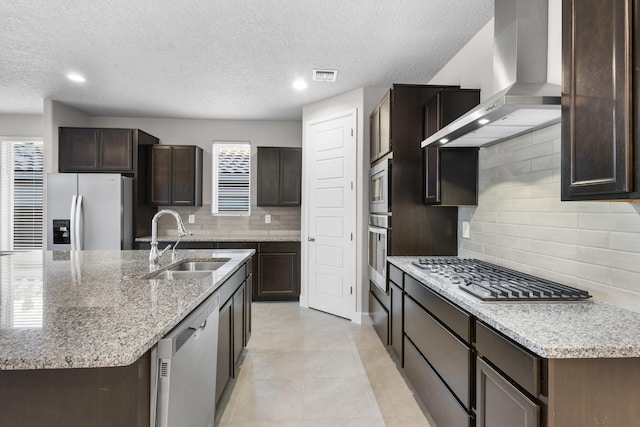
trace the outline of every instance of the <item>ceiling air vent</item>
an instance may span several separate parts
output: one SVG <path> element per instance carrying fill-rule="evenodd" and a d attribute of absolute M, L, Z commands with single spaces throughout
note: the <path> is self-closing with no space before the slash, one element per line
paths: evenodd
<path fill-rule="evenodd" d="M 336 80 L 337 74 L 337 70 L 313 70 L 313 81 L 326 82 L 335 82 Z"/>

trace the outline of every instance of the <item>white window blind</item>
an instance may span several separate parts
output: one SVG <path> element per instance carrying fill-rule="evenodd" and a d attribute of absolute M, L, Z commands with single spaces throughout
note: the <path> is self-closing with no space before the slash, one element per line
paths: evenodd
<path fill-rule="evenodd" d="M 250 142 L 231 142 L 213 141 L 212 188 L 212 215 L 250 215 Z"/>
<path fill-rule="evenodd" d="M 0 211 L 0 249 L 5 250 L 36 249 L 42 248 L 43 220 L 43 171 L 44 157 L 42 141 L 16 141 L 0 140 L 0 202 L 1 206 Z"/>

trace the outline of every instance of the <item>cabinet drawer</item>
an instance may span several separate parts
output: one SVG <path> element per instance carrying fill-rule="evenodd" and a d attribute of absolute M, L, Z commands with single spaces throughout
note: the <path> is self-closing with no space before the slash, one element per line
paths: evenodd
<path fill-rule="evenodd" d="M 472 319 L 470 315 L 447 301 L 409 275 L 405 275 L 405 292 L 430 312 L 435 317 L 444 324 L 467 343 L 471 342 Z"/>
<path fill-rule="evenodd" d="M 388 264 L 388 269 L 387 269 L 389 277 L 389 279 L 395 283 L 398 287 L 403 288 L 403 274 L 402 270 L 391 264 Z"/>
<path fill-rule="evenodd" d="M 300 243 L 298 242 L 261 242 L 260 245 L 260 253 L 294 253 L 298 251 Z"/>
<path fill-rule="evenodd" d="M 420 399 L 426 407 L 438 426 L 467 426 L 469 427 L 473 425 L 473 418 L 465 410 L 447 388 L 446 386 L 411 342 L 410 340 L 405 337 L 404 346 L 404 368 L 407 376 Z"/>
<path fill-rule="evenodd" d="M 487 359 L 501 371 L 517 383 L 534 397 L 538 396 L 540 391 L 540 358 L 522 348 L 480 322 L 476 322 L 476 348 L 479 355 L 483 356 Z"/>
<path fill-rule="evenodd" d="M 413 342 L 418 349 L 449 387 L 457 396 L 467 409 L 471 408 L 472 395 L 471 374 L 473 357 L 471 349 L 441 325 L 415 302 L 410 298 L 405 296 L 404 302 L 405 306 L 405 333 Z"/>
<path fill-rule="evenodd" d="M 369 312 L 373 323 L 373 327 L 385 346 L 389 344 L 389 312 L 380 302 L 371 291 L 369 297 Z"/>

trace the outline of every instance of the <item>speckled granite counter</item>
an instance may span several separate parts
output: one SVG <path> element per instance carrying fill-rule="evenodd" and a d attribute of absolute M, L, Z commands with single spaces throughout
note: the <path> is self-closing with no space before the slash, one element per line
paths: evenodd
<path fill-rule="evenodd" d="M 231 259 L 206 279 L 192 280 L 162 280 L 141 278 L 149 272 L 148 251 L 27 252 L 0 256 L 0 370 L 45 369 L 125 366 L 133 363 L 211 294 L 253 254 L 254 250 L 181 250 L 180 258 L 227 258 Z M 170 256 L 165 255 L 163 267 L 168 267 Z"/>
<path fill-rule="evenodd" d="M 388 257 L 389 262 L 412 276 L 431 289 L 442 295 L 479 319 L 540 356 L 551 359 L 640 357 L 640 314 L 598 301 L 578 302 L 528 303 L 524 302 L 506 303 L 482 303 L 463 292 L 457 290 L 457 286 L 444 277 L 433 278 L 428 272 L 411 264 L 417 257 Z"/>
<path fill-rule="evenodd" d="M 299 233 L 295 234 L 287 235 L 249 235 L 245 236 L 239 235 L 231 235 L 227 236 L 219 235 L 196 234 L 183 237 L 180 242 L 297 242 L 301 241 Z M 174 242 L 178 236 L 162 235 L 157 237 L 159 242 Z M 146 236 L 144 237 L 136 238 L 136 242 L 151 242 L 151 236 Z"/>

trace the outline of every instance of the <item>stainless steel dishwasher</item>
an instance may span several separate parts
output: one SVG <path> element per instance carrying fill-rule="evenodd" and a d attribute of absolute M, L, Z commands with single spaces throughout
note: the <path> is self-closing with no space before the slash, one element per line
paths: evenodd
<path fill-rule="evenodd" d="M 201 427 L 213 427 L 215 415 L 215 397 L 219 316 L 219 296 L 215 295 L 208 298 L 176 327 L 158 342 L 151 355 L 151 427 L 176 427 L 180 426 Z"/>

